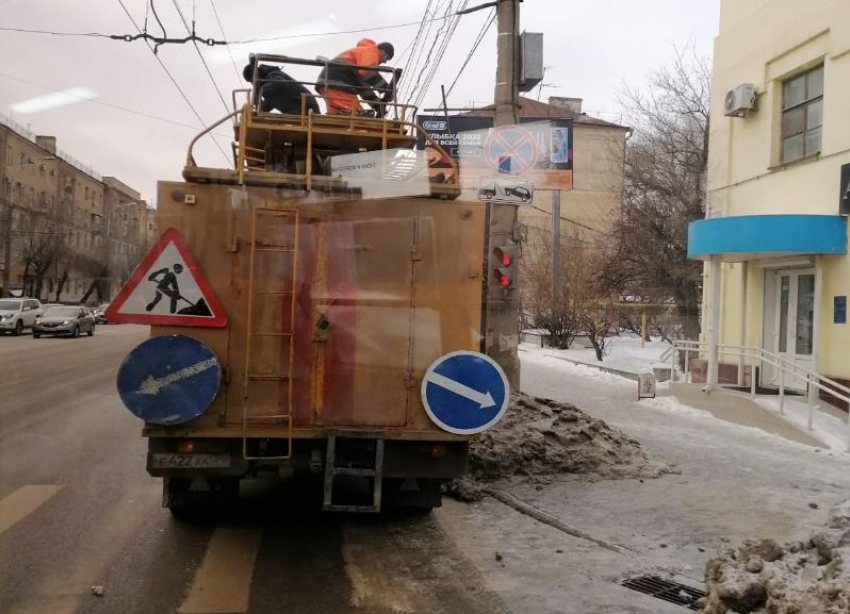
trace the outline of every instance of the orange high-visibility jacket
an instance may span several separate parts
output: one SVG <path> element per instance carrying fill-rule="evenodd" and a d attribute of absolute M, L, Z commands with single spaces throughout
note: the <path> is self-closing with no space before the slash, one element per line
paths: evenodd
<path fill-rule="evenodd" d="M 358 42 L 356 47 L 347 50 L 340 54 L 335 60 L 361 66 L 372 67 L 377 67 L 380 62 L 380 53 L 377 44 L 374 40 L 367 38 L 363 38 Z M 359 71 L 364 75 L 370 71 L 362 69 Z"/>
<path fill-rule="evenodd" d="M 351 67 L 334 65 L 322 70 L 317 81 L 317 88 L 323 88 L 326 84 L 328 88 L 351 93 L 369 96 L 373 88 L 379 88 L 385 91 L 390 86 L 375 69 L 380 65 L 380 50 L 373 39 L 363 38 L 358 43 L 356 47 L 346 50 L 334 58 L 334 62 L 353 65 Z M 354 68 L 355 64 L 360 68 Z"/>

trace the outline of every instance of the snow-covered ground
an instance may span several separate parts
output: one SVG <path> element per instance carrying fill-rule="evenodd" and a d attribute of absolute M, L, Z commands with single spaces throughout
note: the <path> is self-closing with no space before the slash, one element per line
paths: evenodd
<path fill-rule="evenodd" d="M 780 412 L 780 406 L 779 399 L 775 397 L 760 397 L 755 401 L 758 405 L 778 415 L 801 430 L 805 430 L 830 449 L 843 452 L 848 450 L 848 419 L 841 419 L 829 413 L 818 410 L 816 404 L 812 418 L 812 430 L 808 432 L 809 406 L 806 402 L 793 397 L 786 397 L 784 403 L 784 416 Z"/>
<path fill-rule="evenodd" d="M 842 419 L 819 409 L 815 405 L 811 430 L 808 429 L 809 405 L 797 397 L 787 396 L 785 400 L 785 411 L 784 416 L 779 409 L 779 400 L 775 397 L 758 397 L 756 403 L 761 407 L 784 420 L 797 429 L 808 434 L 829 449 L 838 452 L 847 452 L 850 438 L 850 429 L 847 418 Z M 521 349 L 521 356 L 524 363 L 539 365 L 561 373 L 636 390 L 636 383 L 631 380 L 593 368 L 560 360 L 552 349 L 542 349 L 538 347 L 523 345 Z M 641 401 L 642 405 L 674 413 L 688 414 L 708 420 L 718 420 L 710 412 L 680 403 L 673 397 L 660 397 Z M 766 435 L 763 431 L 752 427 L 754 436 Z M 749 428 L 738 424 L 737 428 Z"/>
<path fill-rule="evenodd" d="M 551 348 L 541 348 L 537 345 L 529 343 L 523 344 L 522 348 L 532 353 L 566 358 L 572 361 L 593 365 L 600 365 L 632 373 L 651 371 L 653 367 L 669 366 L 659 360 L 661 356 L 671 345 L 657 338 L 646 342 L 645 347 L 641 347 L 641 340 L 637 335 L 625 334 L 617 337 L 612 337 L 607 340 L 610 350 L 601 363 L 597 360 L 595 352 L 583 338 L 578 338 L 570 349 L 562 350 Z"/>
<path fill-rule="evenodd" d="M 850 490 L 850 454 L 803 445 L 758 430 L 729 423 L 669 399 L 637 402 L 636 383 L 535 353 L 522 352 L 524 392 L 573 404 L 636 439 L 651 453 L 676 466 L 678 472 L 655 479 L 586 482 L 574 480 L 545 485 L 517 483 L 503 487 L 505 491 L 597 539 L 622 548 L 618 553 L 544 525 L 489 497 L 471 506 L 450 501 L 435 516 L 514 613 L 531 614 L 574 612 L 584 614 L 674 614 L 685 610 L 618 586 L 617 581 L 626 576 L 654 573 L 672 575 L 697 586 L 702 582 L 705 563 L 716 551 L 750 538 L 765 537 L 783 541 L 802 538 L 825 521 L 828 509 L 846 499 Z"/>

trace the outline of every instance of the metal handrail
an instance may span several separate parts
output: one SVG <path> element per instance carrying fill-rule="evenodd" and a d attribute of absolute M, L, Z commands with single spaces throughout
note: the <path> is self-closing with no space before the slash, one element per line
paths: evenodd
<path fill-rule="evenodd" d="M 759 361 L 763 365 L 768 364 L 778 369 L 780 373 L 779 396 L 780 413 L 784 415 L 785 383 L 785 374 L 789 373 L 794 378 L 806 382 L 807 388 L 808 411 L 807 429 L 812 431 L 813 425 L 814 405 L 812 395 L 814 389 L 822 391 L 835 398 L 850 404 L 850 388 L 795 363 L 771 351 L 756 347 L 719 344 L 716 347 L 718 354 L 722 354 L 750 359 L 752 363 L 750 390 L 751 398 L 756 399 L 755 361 Z M 706 349 L 711 350 L 711 344 L 704 342 L 685 340 L 676 340 L 661 356 L 662 362 L 671 359 L 671 366 L 675 367 L 676 356 L 681 352 L 685 352 L 685 363 L 684 376 L 687 383 L 689 371 L 689 357 L 692 352 L 700 352 Z M 850 413 L 848 413 L 848 439 L 847 450 L 850 451 Z M 675 378 L 675 368 L 672 374 Z"/>
<path fill-rule="evenodd" d="M 276 79 L 259 79 L 259 67 L 261 63 L 272 64 L 316 67 L 324 69 L 324 81 L 300 81 L 290 76 L 291 82 L 304 86 L 311 86 L 318 94 L 320 87 L 333 89 L 333 85 L 327 78 L 329 67 L 338 67 L 357 70 L 365 70 L 376 73 L 383 73 L 390 77 L 388 87 L 372 86 L 367 87 L 372 91 L 389 95 L 389 100 L 394 101 L 397 95 L 397 86 L 402 74 L 402 69 L 383 66 L 372 66 L 352 64 L 328 59 L 317 59 L 313 60 L 282 55 L 270 54 L 250 54 L 253 65 L 251 105 L 254 111 L 259 113 L 260 98 L 259 93 L 264 83 L 274 83 Z M 399 119 L 398 111 L 400 106 L 404 106 L 418 108 L 413 105 L 398 105 L 388 102 L 376 101 L 388 108 L 392 106 L 395 110 L 395 119 Z M 349 87 L 358 87 L 350 84 Z"/>
<path fill-rule="evenodd" d="M 240 111 L 236 111 L 227 115 L 206 128 L 191 140 L 187 152 L 187 156 L 186 167 L 196 167 L 197 165 L 193 156 L 193 149 L 196 143 L 204 136 L 209 133 L 214 129 L 240 113 Z"/>
<path fill-rule="evenodd" d="M 785 358 L 778 354 L 762 348 L 751 346 L 739 346 L 723 344 L 718 344 L 718 353 L 747 356 L 747 354 L 737 354 L 729 350 L 743 350 L 759 354 L 759 358 L 766 356 L 772 360 L 781 363 L 786 367 L 795 372 L 799 371 L 806 375 L 825 381 L 835 389 L 850 395 L 850 387 L 845 386 L 812 370 L 798 364 Z M 677 351 L 676 344 L 688 344 L 694 347 L 690 350 L 697 350 L 710 347 L 707 342 L 703 342 L 684 340 L 676 340 L 673 345 L 665 351 L 661 358 L 662 362 L 666 361 L 670 356 L 671 351 Z"/>

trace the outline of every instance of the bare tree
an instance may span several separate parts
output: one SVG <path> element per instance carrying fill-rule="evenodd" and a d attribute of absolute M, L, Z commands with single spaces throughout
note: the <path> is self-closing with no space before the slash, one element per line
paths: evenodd
<path fill-rule="evenodd" d="M 24 265 L 24 274 L 25 294 L 39 298 L 43 297 L 45 277 L 54 266 L 68 256 L 69 250 L 65 234 L 54 229 L 48 223 L 37 223 L 29 225 L 33 230 L 24 231 L 27 237 L 21 255 L 20 263 Z"/>
<path fill-rule="evenodd" d="M 532 235 L 523 258 L 523 306 L 534 325 L 548 331 L 553 347 L 568 349 L 579 335 L 586 335 L 600 362 L 607 353 L 607 343 L 616 323 L 618 289 L 604 272 L 608 261 L 613 258 L 610 237 L 573 228 L 561 232 L 560 283 L 553 290 L 552 277 L 551 237 L 548 230 L 538 229 Z"/>
<path fill-rule="evenodd" d="M 563 275 L 570 289 L 571 305 L 579 331 L 587 337 L 595 352 L 597 360 L 601 362 L 610 351 L 609 340 L 617 330 L 617 300 L 619 296 L 619 289 L 611 278 L 604 273 L 607 265 L 616 255 L 611 238 L 606 235 L 592 235 L 573 229 L 566 239 L 567 254 Z"/>
<path fill-rule="evenodd" d="M 92 294 L 96 293 L 99 301 L 104 300 L 108 293 L 107 288 L 110 277 L 110 268 L 108 264 L 96 258 L 86 255 L 81 255 L 78 259 L 78 268 L 84 275 L 92 280 L 80 301 L 81 304 L 85 304 Z"/>
<path fill-rule="evenodd" d="M 546 330 L 552 346 L 561 349 L 568 349 L 579 332 L 577 320 L 572 308 L 569 284 L 563 276 L 553 298 L 552 269 L 552 251 L 550 231 L 545 229 L 532 229 L 522 260 L 522 275 L 521 298 L 525 320 L 522 326 Z M 565 262 L 568 257 L 567 248 L 561 248 L 561 271 L 565 268 Z"/>
<path fill-rule="evenodd" d="M 607 265 L 606 274 L 613 283 L 624 288 L 624 292 L 655 302 L 673 301 L 681 328 L 672 334 L 689 339 L 697 339 L 699 332 L 699 311 L 702 293 L 702 264 L 687 259 L 687 232 L 689 223 L 704 217 L 708 160 L 710 64 L 705 60 L 687 58 L 681 52 L 672 65 L 651 75 L 646 92 L 627 90 L 623 97 L 630 123 L 635 128 L 626 153 L 624 199 L 621 217 L 617 225 L 618 253 Z"/>

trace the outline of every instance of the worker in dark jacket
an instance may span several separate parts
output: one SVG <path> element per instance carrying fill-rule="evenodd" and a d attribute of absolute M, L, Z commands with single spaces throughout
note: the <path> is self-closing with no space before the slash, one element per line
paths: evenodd
<path fill-rule="evenodd" d="M 359 41 L 356 47 L 346 50 L 335 58 L 320 74 L 316 89 L 319 94 L 325 97 L 328 114 L 364 114 L 358 97 L 370 103 L 378 116 L 384 116 L 386 104 L 392 101 L 393 94 L 389 83 L 374 69 L 392 59 L 394 55 L 393 45 L 387 42 L 376 44 L 372 39 L 364 38 Z M 382 92 L 384 97 L 379 97 L 378 92 Z"/>
<path fill-rule="evenodd" d="M 260 85 L 260 110 L 264 112 L 270 112 L 274 110 L 284 114 L 301 115 L 302 96 L 306 96 L 306 112 L 312 111 L 315 115 L 320 113 L 320 108 L 314 95 L 305 87 L 277 67 L 260 64 L 257 68 Z M 253 82 L 255 60 L 252 55 L 249 62 L 243 70 L 243 77 L 249 82 Z"/>

